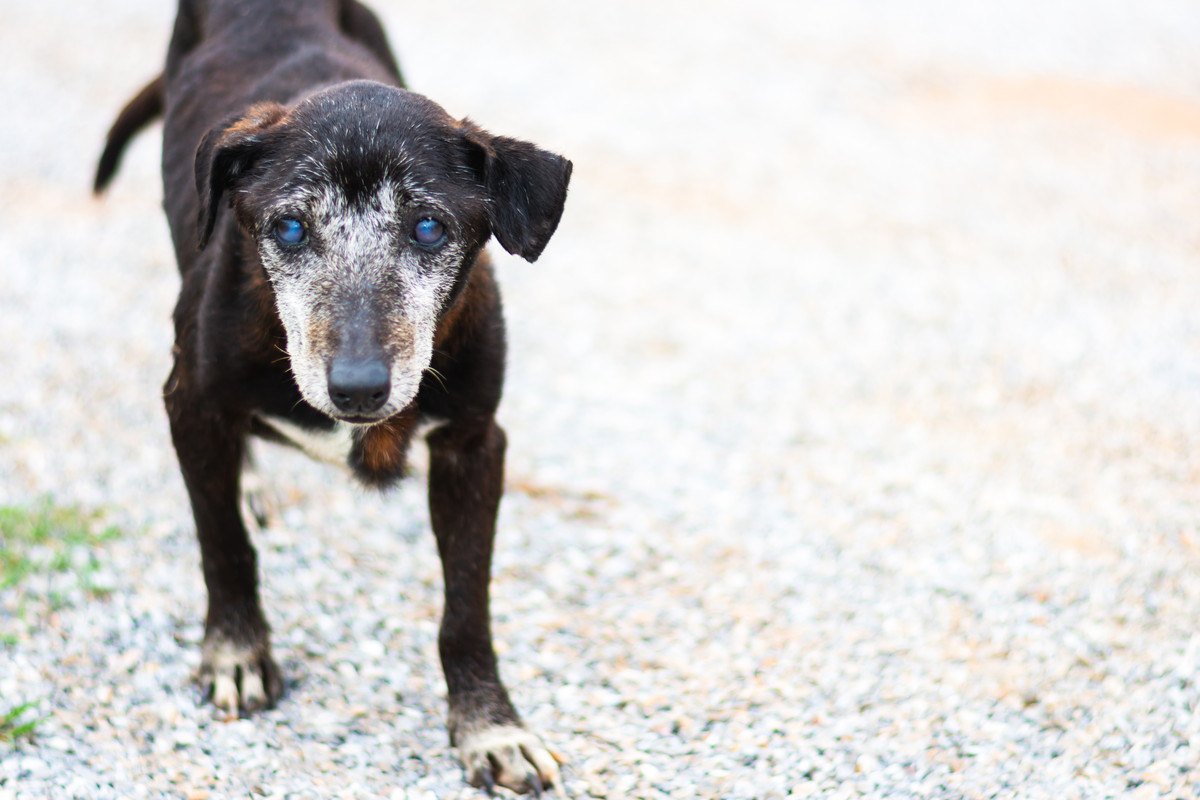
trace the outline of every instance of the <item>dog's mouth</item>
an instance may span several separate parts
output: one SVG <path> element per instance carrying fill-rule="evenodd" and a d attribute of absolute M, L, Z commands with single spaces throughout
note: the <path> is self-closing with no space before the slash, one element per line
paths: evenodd
<path fill-rule="evenodd" d="M 368 426 L 384 422 L 395 414 L 375 415 L 368 415 L 357 414 L 353 415 L 335 415 L 334 417 L 337 421 L 355 425 Z"/>

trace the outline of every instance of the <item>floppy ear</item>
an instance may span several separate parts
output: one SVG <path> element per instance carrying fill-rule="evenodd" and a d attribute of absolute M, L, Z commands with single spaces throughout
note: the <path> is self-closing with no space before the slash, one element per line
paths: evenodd
<path fill-rule="evenodd" d="M 196 184 L 199 197 L 198 248 L 204 249 L 214 228 L 222 197 L 262 154 L 264 147 L 264 134 L 284 117 L 286 110 L 284 106 L 273 102 L 263 102 L 252 106 L 244 113 L 230 118 L 213 128 L 205 135 L 196 152 L 195 169 Z"/>
<path fill-rule="evenodd" d="M 489 223 L 493 234 L 504 249 L 531 262 L 537 259 L 555 231 L 562 214 L 573 164 L 565 158 L 541 149 L 528 142 L 500 136 L 492 136 L 468 121 L 463 122 L 470 164 L 487 190 Z"/>

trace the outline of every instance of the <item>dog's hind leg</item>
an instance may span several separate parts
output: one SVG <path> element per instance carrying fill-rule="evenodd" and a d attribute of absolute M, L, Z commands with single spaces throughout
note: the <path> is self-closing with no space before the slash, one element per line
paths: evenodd
<path fill-rule="evenodd" d="M 488 590 L 496 517 L 503 486 L 503 464 L 506 440 L 503 431 L 491 417 L 475 422 L 450 422 L 430 434 L 429 498 L 432 522 L 443 566 L 445 606 L 438 643 L 449 694 L 449 725 L 452 744 L 458 748 L 470 782 L 477 786 L 503 785 L 520 792 L 536 791 L 559 782 L 556 759 L 536 735 L 525 729 L 499 677 L 490 631 Z"/>
<path fill-rule="evenodd" d="M 235 415 L 216 412 L 211 405 L 189 397 L 176 369 L 168 383 L 165 396 L 172 436 L 194 514 L 208 596 L 208 606 L 200 678 L 215 705 L 229 715 L 273 705 L 282 692 L 281 674 L 270 653 L 269 632 L 258 597 L 256 553 L 250 542 L 239 507 L 239 484 L 248 423 Z"/>
<path fill-rule="evenodd" d="M 256 467 L 251 449 L 247 444 L 245 454 L 240 482 L 241 486 L 241 502 L 243 519 L 252 521 L 257 529 L 265 531 L 276 517 L 277 504 L 270 488 Z"/>

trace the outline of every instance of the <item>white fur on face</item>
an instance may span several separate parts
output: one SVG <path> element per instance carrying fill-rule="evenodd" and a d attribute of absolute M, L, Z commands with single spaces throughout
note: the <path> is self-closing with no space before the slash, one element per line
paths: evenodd
<path fill-rule="evenodd" d="M 430 364 L 438 312 L 450 291 L 464 255 L 463 243 L 454 237 L 451 217 L 429 202 L 401 204 L 402 188 L 385 181 L 369 201 L 352 207 L 342 191 L 326 181 L 315 191 L 300 191 L 274 205 L 258 247 L 276 295 L 277 307 L 286 332 L 292 373 L 306 402 L 331 417 L 340 415 L 328 395 L 327 368 L 351 326 L 367 326 L 371 329 L 354 334 L 376 337 L 390 363 L 391 389 L 386 405 L 372 416 L 382 420 L 402 410 L 417 394 L 423 372 Z M 430 252 L 411 242 L 412 211 L 422 209 L 441 221 L 450 235 L 445 245 Z M 276 241 L 271 229 L 275 218 L 293 216 L 305 223 L 308 238 L 302 246 L 288 247 Z M 403 196 L 420 196 L 410 187 L 403 187 Z"/>

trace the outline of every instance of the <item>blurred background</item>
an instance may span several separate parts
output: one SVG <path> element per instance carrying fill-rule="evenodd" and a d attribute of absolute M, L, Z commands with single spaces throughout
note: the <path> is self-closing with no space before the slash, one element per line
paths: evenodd
<path fill-rule="evenodd" d="M 1002 2 L 681 3 L 375 2 L 411 87 L 494 132 L 528 139 L 575 161 L 564 222 L 538 264 L 496 253 L 510 327 L 510 374 L 502 416 L 511 444 L 494 584 L 495 637 L 517 706 L 571 761 L 566 784 L 573 797 L 1057 797 L 1200 797 L 1200 71 L 1200 9 L 1191 0 Z M 189 512 L 160 408 L 178 283 L 160 202 L 158 126 L 135 141 L 108 196 L 95 201 L 88 186 L 106 129 L 126 100 L 161 68 L 174 9 L 163 1 L 0 3 L 0 556 L 0 797 L 472 797 L 446 744 L 436 642 L 441 582 L 419 478 L 380 498 L 293 453 L 265 446 L 258 453 L 278 514 L 257 539 L 276 651 L 292 681 L 282 706 L 253 720 L 220 724 L 187 685 L 202 634 L 203 590 Z"/>

